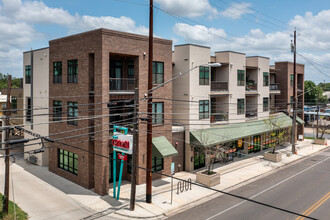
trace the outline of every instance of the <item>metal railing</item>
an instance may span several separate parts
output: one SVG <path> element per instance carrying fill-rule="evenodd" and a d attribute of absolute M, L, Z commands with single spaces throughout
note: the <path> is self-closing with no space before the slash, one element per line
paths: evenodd
<path fill-rule="evenodd" d="M 253 117 L 257 117 L 257 109 L 253 110 L 246 110 L 246 117 L 250 118 Z"/>
<path fill-rule="evenodd" d="M 228 113 L 211 113 L 210 119 L 210 123 L 213 123 L 221 121 L 228 121 Z"/>
<path fill-rule="evenodd" d="M 257 90 L 257 83 L 253 82 L 254 83 L 250 83 L 246 85 L 246 91 L 252 91 Z"/>
<path fill-rule="evenodd" d="M 111 78 L 110 77 L 109 82 L 110 91 L 134 91 L 135 85 L 135 79 L 133 78 Z"/>
<path fill-rule="evenodd" d="M 211 81 L 211 91 L 228 91 L 228 82 L 220 81 Z"/>
<path fill-rule="evenodd" d="M 297 90 L 299 91 L 303 91 L 303 84 L 297 84 Z"/>
<path fill-rule="evenodd" d="M 274 83 L 270 84 L 270 88 L 271 92 L 273 90 L 279 90 L 279 84 L 277 83 Z"/>

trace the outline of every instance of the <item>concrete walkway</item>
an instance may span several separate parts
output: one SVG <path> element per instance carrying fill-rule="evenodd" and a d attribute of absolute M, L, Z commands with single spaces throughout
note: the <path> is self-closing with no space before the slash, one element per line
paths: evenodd
<path fill-rule="evenodd" d="M 28 213 L 31 219 L 160 219 L 209 200 L 221 194 L 192 184 L 192 190 L 177 194 L 176 188 L 178 181 L 173 179 L 173 200 L 171 205 L 171 178 L 166 178 L 153 181 L 153 191 L 152 204 L 145 203 L 145 184 L 137 185 L 136 211 L 129 211 L 130 183 L 124 180 L 121 190 L 120 200 L 118 201 L 112 198 L 112 188 L 109 192 L 109 195 L 101 197 L 91 191 L 77 185 L 48 171 L 47 167 L 39 167 L 28 163 L 21 159 L 11 166 L 14 183 L 15 200 L 22 209 Z M 328 146 L 314 145 L 311 140 L 307 140 L 299 142 L 297 147 L 298 155 L 285 154 L 290 151 L 291 146 L 280 150 L 284 153 L 282 162 L 276 163 L 263 160 L 263 156 L 247 155 L 251 157 L 240 161 L 215 168 L 214 171 L 221 173 L 221 184 L 213 188 L 228 191 L 246 184 L 271 173 L 275 170 L 300 159 L 308 156 L 326 148 Z M 194 183 L 196 178 L 194 173 L 185 172 L 181 172 L 174 175 L 174 177 L 186 180 L 190 177 Z M 0 189 L 3 193 L 4 167 L 4 162 L 1 158 L 0 181 Z M 12 200 L 12 191 L 10 198 Z"/>

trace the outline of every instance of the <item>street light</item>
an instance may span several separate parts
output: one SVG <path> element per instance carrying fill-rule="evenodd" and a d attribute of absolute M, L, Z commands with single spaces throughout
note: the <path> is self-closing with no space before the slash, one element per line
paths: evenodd
<path fill-rule="evenodd" d="M 176 79 L 184 75 L 201 66 L 217 67 L 221 67 L 221 63 L 207 63 L 209 64 L 204 64 L 196 66 L 189 70 L 183 73 L 179 73 L 178 75 L 163 83 L 149 90 L 148 92 L 151 93 L 161 87 L 170 82 L 171 82 Z"/>

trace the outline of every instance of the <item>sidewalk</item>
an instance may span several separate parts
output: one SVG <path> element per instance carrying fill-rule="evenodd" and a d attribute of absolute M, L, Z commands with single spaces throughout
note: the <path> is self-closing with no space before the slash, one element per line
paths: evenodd
<path fill-rule="evenodd" d="M 193 185 L 191 190 L 177 194 L 177 180 L 173 179 L 173 202 L 171 205 L 171 178 L 166 178 L 153 181 L 152 196 L 152 204 L 145 203 L 145 184 L 137 185 L 137 192 L 135 211 L 129 211 L 130 187 L 130 182 L 123 180 L 121 191 L 120 200 L 118 201 L 112 198 L 112 185 L 108 195 L 101 197 L 93 192 L 77 185 L 48 171 L 48 167 L 38 167 L 25 162 L 24 160 L 19 160 L 12 166 L 15 183 L 15 199 L 19 206 L 30 215 L 31 219 L 53 219 L 56 215 L 56 219 L 161 219 L 171 214 L 184 210 L 211 199 L 221 194 L 211 190 Z M 287 156 L 286 152 L 291 152 L 290 146 L 280 150 L 284 152 L 282 162 L 276 163 L 263 160 L 263 155 L 255 156 L 252 154 L 250 158 L 231 163 L 214 169 L 214 171 L 221 173 L 221 184 L 213 188 L 226 191 L 242 186 L 259 178 L 272 173 L 270 172 L 305 157 L 315 153 L 326 148 L 328 146 L 312 145 L 312 140 L 306 140 L 297 144 L 298 155 Z M 174 177 L 186 180 L 190 177 L 194 183 L 196 178 L 194 173 L 185 172 L 181 172 L 174 175 Z M 3 188 L 3 181 L 0 181 L 1 192 Z M 36 202 L 36 198 L 39 203 L 37 207 L 32 201 Z M 1 171 L 0 176 L 4 176 Z M 327 142 L 329 147 L 330 141 Z"/>
<path fill-rule="evenodd" d="M 145 203 L 145 184 L 137 186 L 137 197 L 136 210 L 133 212 L 129 210 L 129 204 L 114 212 L 110 216 L 117 219 L 159 219 L 174 213 L 178 211 L 182 211 L 220 195 L 220 194 L 214 191 L 194 185 L 192 185 L 192 190 L 177 194 L 177 180 L 173 180 L 173 202 L 171 205 L 171 178 L 164 178 L 164 179 L 153 181 L 153 191 L 152 204 Z M 312 140 L 306 140 L 302 142 L 298 142 L 296 155 L 291 155 L 291 146 L 285 148 L 280 150 L 283 154 L 283 158 L 281 162 L 275 163 L 263 160 L 263 156 L 258 156 L 236 162 L 214 169 L 214 171 L 221 173 L 221 184 L 212 188 L 219 189 L 217 190 L 229 191 L 233 189 L 244 185 L 255 180 L 259 177 L 269 174 L 274 170 L 315 153 L 326 148 L 327 146 L 316 145 L 312 144 Z M 130 189 L 130 184 L 125 184 L 121 191 L 121 201 L 124 203 L 129 203 Z M 190 177 L 194 183 L 196 179 L 195 173 L 181 172 L 174 175 L 175 177 L 186 180 Z M 110 195 L 112 195 L 112 190 L 110 190 Z M 328 146 L 330 143 L 328 140 Z"/>

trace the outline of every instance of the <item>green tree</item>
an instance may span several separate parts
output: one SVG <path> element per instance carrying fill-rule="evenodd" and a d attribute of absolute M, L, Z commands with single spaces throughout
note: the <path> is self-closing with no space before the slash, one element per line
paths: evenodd
<path fill-rule="evenodd" d="M 330 83 L 319 83 L 319 85 L 317 85 L 323 89 L 323 91 L 330 91 Z"/>
<path fill-rule="evenodd" d="M 7 88 L 8 82 L 8 76 L 9 75 L 5 74 L 0 73 L 0 89 Z M 19 88 L 21 83 L 21 79 L 20 78 L 12 77 L 12 83 L 11 87 L 14 88 Z"/>
<path fill-rule="evenodd" d="M 304 100 L 306 105 L 316 105 L 317 103 L 317 97 L 319 97 L 319 103 L 327 103 L 327 96 L 323 95 L 323 89 L 315 84 L 313 81 L 307 80 L 304 84 L 304 89 L 305 93 Z"/>

